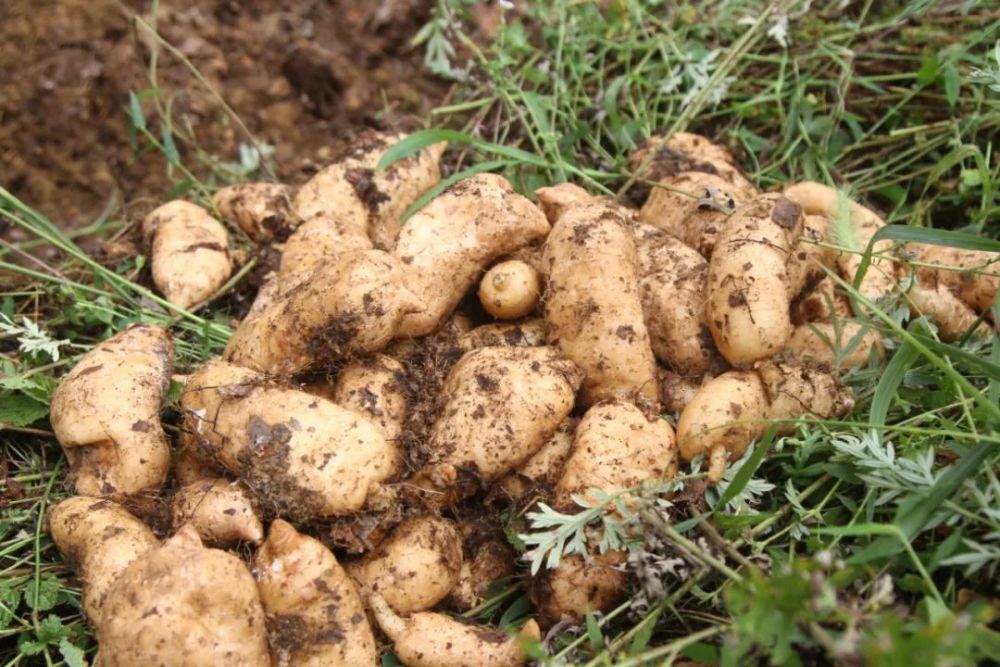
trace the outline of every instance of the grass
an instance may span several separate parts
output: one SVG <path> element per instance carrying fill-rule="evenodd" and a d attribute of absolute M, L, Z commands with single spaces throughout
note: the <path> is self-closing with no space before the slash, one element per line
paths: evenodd
<path fill-rule="evenodd" d="M 1000 235 L 1000 164 L 992 141 L 1000 125 L 1000 2 L 820 3 L 801 13 L 801 3 L 722 2 L 693 4 L 559 1 L 527 4 L 527 18 L 506 12 L 494 43 L 479 45 L 471 37 L 465 3 L 442 2 L 419 38 L 430 68 L 455 80 L 452 96 L 427 121 L 457 144 L 448 167 L 452 178 L 480 169 L 500 170 L 524 191 L 564 179 L 628 199 L 645 186 L 626 171 L 626 156 L 652 132 L 689 129 L 717 137 L 738 152 L 747 171 L 764 188 L 806 178 L 837 184 L 885 212 L 898 242 L 914 237 L 945 244 L 969 243 L 969 231 L 989 250 Z M 639 500 L 608 533 L 634 549 L 628 565 L 639 583 L 622 606 L 577 628 L 563 628 L 529 651 L 547 664 L 639 665 L 684 658 L 713 663 L 966 665 L 999 654 L 995 595 L 1000 555 L 1000 345 L 997 338 L 945 344 L 899 300 L 864 306 L 891 352 L 885 362 L 846 375 L 858 403 L 850 418 L 802 423 L 792 435 L 765 439 L 699 501 L 636 489 Z M 168 324 L 176 336 L 182 369 L 218 352 L 230 332 L 227 294 L 193 312 L 177 311 L 151 291 L 142 257 L 107 266 L 87 256 L 66 233 L 1 189 L 0 214 L 34 236 L 19 246 L 0 247 L 0 269 L 9 277 L 0 288 L 0 310 L 10 323 L 0 336 L 0 423 L 2 515 L 0 519 L 0 640 L 0 665 L 79 664 L 92 659 L 93 641 L 83 622 L 75 580 L 44 535 L 44 508 L 66 494 L 62 455 L 47 429 L 47 400 L 57 377 L 94 343 L 135 320 Z M 226 165 L 200 151 L 176 125 L 156 86 L 156 57 L 178 57 L 166 43 L 150 65 L 150 90 L 138 92 L 122 119 L 133 129 L 137 150 L 161 151 L 180 191 L 202 198 L 220 182 L 248 176 L 268 165 L 262 146 L 239 165 Z M 508 514 L 510 533 L 531 536 L 523 546 L 561 548 L 603 515 L 599 510 L 568 517 L 542 513 L 537 517 Z M 526 612 L 523 584 L 508 581 L 473 615 L 509 625 Z M 87 232 L 111 235 L 129 227 L 111 213 Z M 56 248 L 55 259 L 23 260 L 40 242 Z M 410 147 L 443 135 L 419 134 Z"/>

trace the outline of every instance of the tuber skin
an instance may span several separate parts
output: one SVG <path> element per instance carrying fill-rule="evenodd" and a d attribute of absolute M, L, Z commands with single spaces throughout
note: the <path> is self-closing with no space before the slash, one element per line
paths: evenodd
<path fill-rule="evenodd" d="M 792 241 L 798 238 L 803 223 L 800 207 L 780 195 L 769 194 L 761 196 L 740 208 L 729 217 L 718 239 L 718 244 L 709 263 L 707 287 L 707 317 L 709 328 L 719 351 L 728 362 L 738 367 L 769 357 L 780 351 L 791 334 L 790 303 L 787 287 L 787 262 Z"/>
<path fill-rule="evenodd" d="M 479 174 L 457 182 L 413 215 L 399 234 L 393 252 L 406 268 L 406 286 L 424 303 L 424 310 L 405 315 L 397 337 L 415 337 L 431 333 L 443 324 L 489 263 L 545 236 L 551 229 L 543 213 L 526 198 L 516 193 L 506 179 L 496 174 Z"/>
<path fill-rule="evenodd" d="M 463 562 L 461 533 L 453 522 L 436 516 L 426 515 L 408 519 L 395 528 L 376 548 L 361 559 L 347 563 L 346 568 L 365 598 L 374 594 L 382 596 L 393 610 L 403 614 L 430 609 L 447 596 L 458 583 Z"/>
<path fill-rule="evenodd" d="M 603 199 L 571 208 L 555 224 L 546 242 L 543 258 L 548 279 L 544 303 L 544 313 L 549 341 L 586 373 L 579 400 L 586 406 L 618 396 L 636 397 L 654 404 L 658 401 L 655 360 L 643 315 L 639 283 L 639 262 L 637 249 L 626 219 L 619 207 Z"/>
<path fill-rule="evenodd" d="M 235 224 L 245 232 L 250 239 L 258 243 L 285 242 L 294 231 L 300 221 L 291 211 L 292 190 L 286 185 L 267 182 L 251 182 L 226 186 L 216 191 L 212 197 L 212 204 L 224 220 Z"/>
<path fill-rule="evenodd" d="M 698 454 L 706 454 L 707 478 L 713 482 L 722 478 L 728 456 L 735 460 L 744 453 L 750 442 L 760 437 L 765 429 L 769 406 L 767 392 L 759 374 L 754 371 L 729 371 L 706 382 L 682 412 L 677 426 L 677 438 L 681 455 L 685 460 L 690 461 Z"/>
<path fill-rule="evenodd" d="M 880 336 L 876 330 L 868 328 L 858 322 L 842 322 L 835 325 L 829 322 L 815 322 L 796 327 L 787 343 L 787 350 L 798 359 L 811 362 L 822 367 L 840 370 L 867 366 L 874 350 L 876 361 L 880 362 L 884 359 L 885 351 Z"/>
<path fill-rule="evenodd" d="M 527 659 L 520 647 L 517 637 L 509 636 L 500 631 L 468 624 L 438 613 L 422 612 L 412 614 L 407 618 L 399 616 L 380 595 L 373 594 L 369 601 L 372 610 L 382 631 L 393 641 L 395 654 L 406 667 L 520 667 L 526 663 Z M 536 621 L 530 620 L 521 629 L 519 634 L 538 641 L 542 637 Z"/>
<path fill-rule="evenodd" d="M 591 201 L 595 198 L 583 188 L 571 183 L 563 183 L 535 189 L 534 196 L 550 224 L 554 225 L 562 215 L 574 206 Z"/>
<path fill-rule="evenodd" d="M 400 438 L 407 416 L 406 369 L 402 363 L 388 355 L 377 354 L 352 362 L 343 368 L 337 378 L 333 391 L 332 400 L 338 405 L 367 418 L 376 426 L 387 441 L 394 442 Z"/>
<path fill-rule="evenodd" d="M 313 176 L 298 192 L 293 203 L 294 212 L 303 220 L 322 219 L 329 221 L 341 219 L 370 239 L 375 247 L 385 250 L 390 249 L 399 232 L 401 216 L 411 204 L 440 181 L 439 161 L 448 144 L 440 143 L 429 146 L 410 157 L 396 162 L 383 171 L 377 169 L 378 162 L 393 145 L 406 138 L 406 134 L 369 131 L 360 134 L 336 161 Z"/>
<path fill-rule="evenodd" d="M 298 532 L 291 524 L 279 519 L 272 523 L 267 538 L 254 557 L 253 568 L 266 617 L 274 667 L 350 667 L 376 664 L 377 655 L 375 640 L 360 596 L 351 578 L 340 565 L 333 553 L 317 540 Z"/>
<path fill-rule="evenodd" d="M 223 551 L 205 548 L 191 526 L 182 529 L 160 547 L 146 552 L 121 573 L 107 594 L 104 621 L 96 630 L 100 648 L 97 661 L 102 667 L 133 667 L 137 665 L 156 665 L 166 667 L 214 667 L 218 665 L 270 666 L 263 610 L 253 577 L 240 559 Z"/>
<path fill-rule="evenodd" d="M 399 232 L 400 219 L 407 208 L 440 181 L 439 161 L 447 145 L 442 143 L 427 147 L 409 158 L 396 162 L 384 171 L 377 171 L 378 162 L 392 145 L 405 138 L 404 134 L 366 131 L 354 140 L 336 161 L 313 176 L 297 193 L 292 202 L 293 213 L 302 223 L 285 245 L 279 271 L 280 288 L 284 292 L 307 280 L 314 271 L 333 262 L 343 253 L 374 248 L 389 250 Z"/>
<path fill-rule="evenodd" d="M 995 302 L 1000 280 L 1000 253 L 946 247 L 927 244 L 911 243 L 905 247 L 921 263 L 930 264 L 939 266 L 926 266 L 918 268 L 918 276 L 924 283 L 943 285 L 953 291 L 965 305 L 979 312 L 988 311 Z"/>
<path fill-rule="evenodd" d="M 495 318 L 503 320 L 514 320 L 528 315 L 538 303 L 540 296 L 540 282 L 538 274 L 530 265 L 519 260 L 509 260 L 493 266 L 482 278 L 478 292 L 479 300 L 486 311 Z"/>
<path fill-rule="evenodd" d="M 53 542 L 67 561 L 74 566 L 82 583 L 84 611 L 91 626 L 98 630 L 103 624 L 105 617 L 104 611 L 108 592 L 128 565 L 144 554 L 158 547 L 160 542 L 149 527 L 118 504 L 105 500 L 82 496 L 68 497 L 50 508 L 46 516 L 47 527 Z"/>
<path fill-rule="evenodd" d="M 722 177 L 708 173 L 692 171 L 668 176 L 659 181 L 658 186 L 653 188 L 648 199 L 639 212 L 638 217 L 641 222 L 674 235 L 706 258 L 711 257 L 728 214 L 757 195 L 756 188 L 736 187 Z"/>
<path fill-rule="evenodd" d="M 74 368 L 61 381 L 52 396 L 50 418 L 53 430 L 68 459 L 76 494 L 92 496 L 107 496 L 120 500 L 127 496 L 153 495 L 164 485 L 170 466 L 170 446 L 161 425 L 159 413 L 169 387 L 173 361 L 173 346 L 169 334 L 162 328 L 150 325 L 133 325 L 98 345 L 82 357 Z"/>
<path fill-rule="evenodd" d="M 384 500 L 383 483 L 398 470 L 401 452 L 383 437 L 376 424 L 329 401 L 274 382 L 253 371 L 213 359 L 199 368 L 190 378 L 181 399 L 186 429 L 196 437 L 202 450 L 246 484 L 265 508 L 299 521 L 355 513 L 370 503 Z"/>
<path fill-rule="evenodd" d="M 721 370 L 725 363 L 717 352 L 705 319 L 705 296 L 708 271 L 708 263 L 700 254 L 672 235 L 647 225 L 638 224 L 635 229 L 640 269 L 640 292 L 645 324 L 649 332 L 652 349 L 656 358 L 683 376 L 700 376 L 711 371 Z"/>
<path fill-rule="evenodd" d="M 206 544 L 217 546 L 228 546 L 240 541 L 259 543 L 263 537 L 263 526 L 250 497 L 240 483 L 224 479 L 213 479 L 209 478 L 192 482 L 178 489 L 171 502 L 173 528 L 177 530 L 188 523 Z"/>
<path fill-rule="evenodd" d="M 418 473 L 418 479 L 430 481 L 435 487 L 444 488 L 457 484 L 460 472 L 473 472 L 476 482 L 489 483 L 519 466 L 542 447 L 572 410 L 582 376 L 578 368 L 551 347 L 486 347 L 466 353 L 452 369 L 441 389 L 443 404 L 429 434 L 427 446 L 428 456 L 427 466 Z"/>
<path fill-rule="evenodd" d="M 621 568 L 627 559 L 624 552 L 610 551 L 606 553 L 588 556 L 586 560 L 578 554 L 564 555 L 555 568 L 541 571 L 531 579 L 529 591 L 530 597 L 544 626 L 549 627 L 563 621 L 580 624 L 589 612 L 608 612 L 622 600 L 627 589 L 628 575 Z"/>
<path fill-rule="evenodd" d="M 527 347 L 544 346 L 546 342 L 546 336 L 544 318 L 536 317 L 512 322 L 497 322 L 478 326 L 459 335 L 458 345 L 462 350 L 467 351 L 483 347 Z"/>
<path fill-rule="evenodd" d="M 542 447 L 513 471 L 504 476 L 498 483 L 499 488 L 511 499 L 522 499 L 534 489 L 541 487 L 545 488 L 554 486 L 561 476 L 572 447 L 576 429 L 579 419 L 567 418 L 560 424 L 558 428 Z"/>
<path fill-rule="evenodd" d="M 153 283 L 169 302 L 180 308 L 187 309 L 208 299 L 229 279 L 233 269 L 228 250 L 229 237 L 227 230 L 204 209 L 190 202 L 175 200 L 162 205 L 151 212 L 143 221 L 143 234 L 151 245 L 151 260 Z"/>
<path fill-rule="evenodd" d="M 284 295 L 254 317 L 243 322 L 228 341 L 224 356 L 229 361 L 259 371 L 285 376 L 352 356 L 377 351 L 390 342 L 407 314 L 420 310 L 421 304 L 406 287 L 406 278 L 403 267 L 396 258 L 378 249 L 347 253 L 316 271 L 309 280 Z"/>
<path fill-rule="evenodd" d="M 857 252 L 836 252 L 836 265 L 842 277 L 849 282 L 853 282 L 862 260 L 862 254 L 872 237 L 885 223 L 877 214 L 860 204 L 847 200 L 845 214 L 849 216 L 853 234 L 853 239 L 831 239 L 839 245 L 851 248 Z M 808 181 L 785 187 L 784 196 L 799 205 L 807 215 L 819 215 L 825 217 L 829 225 L 841 215 L 841 197 L 834 188 L 814 182 Z M 892 260 L 886 257 L 879 257 L 875 253 L 889 253 L 893 247 L 892 240 L 883 240 L 875 244 L 871 263 L 859 287 L 860 294 L 873 301 L 888 295 L 897 289 Z"/>
<path fill-rule="evenodd" d="M 276 278 L 275 293 L 279 296 L 310 280 L 313 273 L 320 270 L 335 270 L 341 255 L 373 249 L 373 245 L 363 229 L 350 229 L 345 218 L 313 218 L 301 224 L 285 244 Z"/>
<path fill-rule="evenodd" d="M 575 511 L 579 508 L 572 497 L 580 496 L 594 500 L 590 492 L 596 488 L 610 495 L 650 480 L 663 480 L 673 478 L 677 469 L 677 451 L 674 431 L 668 422 L 658 417 L 649 418 L 634 404 L 620 399 L 595 405 L 587 411 L 577 427 L 572 448 L 554 491 L 554 507 L 563 511 Z"/>
<path fill-rule="evenodd" d="M 939 338 L 947 343 L 959 340 L 968 332 L 975 336 L 988 338 L 992 332 L 986 323 L 981 322 L 974 311 L 945 285 L 940 283 L 933 286 L 923 285 L 919 280 L 906 293 L 913 317 L 925 316 L 937 326 Z"/>
<path fill-rule="evenodd" d="M 840 385 L 835 376 L 818 368 L 813 368 L 791 357 L 758 362 L 755 367 L 764 385 L 769 404 L 767 418 L 775 425 L 777 434 L 788 434 L 795 431 L 794 421 L 806 417 L 825 419 L 838 418 L 850 412 L 854 406 L 854 398 L 851 392 Z"/>

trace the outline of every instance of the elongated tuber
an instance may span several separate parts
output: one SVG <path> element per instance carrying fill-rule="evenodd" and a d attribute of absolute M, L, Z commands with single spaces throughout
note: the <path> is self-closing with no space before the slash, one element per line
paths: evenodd
<path fill-rule="evenodd" d="M 457 182 L 411 217 L 399 235 L 392 253 L 406 266 L 407 276 L 406 286 L 424 303 L 424 310 L 406 315 L 399 331 L 400 336 L 421 336 L 432 332 L 442 324 L 489 263 L 533 241 L 543 238 L 549 231 L 549 225 L 542 212 L 524 197 L 516 193 L 504 177 L 492 174 L 479 174 Z"/>
<path fill-rule="evenodd" d="M 209 298 L 225 283 L 232 273 L 232 264 L 228 249 L 228 233 L 223 225 L 212 217 L 205 209 L 186 201 L 176 200 L 154 209 L 143 221 L 143 234 L 151 245 L 151 259 L 153 282 L 171 304 L 186 309 Z"/>
<path fill-rule="evenodd" d="M 627 226 L 628 222 L 616 206 L 604 201 L 596 201 L 571 208 L 555 224 L 546 242 L 544 256 L 548 281 L 544 303 L 545 319 L 550 343 L 584 370 L 585 375 L 580 398 L 587 405 L 618 396 L 638 396 L 655 403 L 659 397 L 655 376 L 655 360 L 643 315 L 639 283 L 639 261 L 635 242 Z"/>
<path fill-rule="evenodd" d="M 307 281 L 280 298 L 256 316 L 243 322 L 230 339 L 224 356 L 234 363 L 264 372 L 287 375 L 350 356 L 379 350 L 393 338 L 405 317 L 421 308 L 421 304 L 406 287 L 403 269 L 397 259 L 382 251 L 370 250 L 348 253 L 335 262 L 322 267 Z"/>
<path fill-rule="evenodd" d="M 158 547 L 159 541 L 147 525 L 119 505 L 110 501 L 81 496 L 66 499 L 51 507 L 46 518 L 48 530 L 55 545 L 77 571 L 83 586 L 83 608 L 92 627 L 101 628 L 105 618 L 105 607 L 108 591 L 130 564 L 144 554 Z"/>
<path fill-rule="evenodd" d="M 76 493 L 83 495 L 116 497 L 154 493 L 162 487 L 170 467 L 170 447 L 161 426 L 159 413 L 170 383 L 173 358 L 173 347 L 169 334 L 161 328 L 150 325 L 134 325 L 98 345 L 84 356 L 61 382 L 53 394 L 50 417 L 53 429 L 69 460 Z"/>
<path fill-rule="evenodd" d="M 707 318 L 709 327 L 720 353 L 733 365 L 745 365 L 780 352 L 791 333 L 790 302 L 787 286 L 787 263 L 793 240 L 798 238 L 802 225 L 801 208 L 780 195 L 770 194 L 761 196 L 739 209 L 729 217 L 718 239 L 718 243 L 709 264 L 707 292 Z"/>

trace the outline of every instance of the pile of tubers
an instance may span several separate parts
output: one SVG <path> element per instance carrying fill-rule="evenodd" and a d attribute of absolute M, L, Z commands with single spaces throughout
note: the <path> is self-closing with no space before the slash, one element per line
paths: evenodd
<path fill-rule="evenodd" d="M 299 188 L 255 182 L 220 189 L 211 201 L 214 212 L 181 200 L 158 207 L 144 221 L 155 285 L 169 301 L 185 309 L 212 299 L 234 272 L 230 228 L 282 253 L 221 356 L 176 377 L 170 335 L 157 326 L 136 324 L 94 347 L 62 380 L 52 400 L 51 423 L 67 457 L 76 494 L 51 508 L 47 527 L 57 547 L 80 574 L 86 616 L 97 633 L 100 665 L 374 665 L 383 637 L 410 667 L 513 666 L 525 664 L 524 638 L 618 604 L 629 584 L 621 551 L 568 556 L 528 581 L 536 617 L 511 634 L 449 616 L 477 607 L 492 582 L 515 574 L 516 554 L 505 538 L 495 509 L 514 503 L 522 510 L 541 500 L 566 513 L 581 511 L 577 500 L 671 479 L 681 463 L 703 459 L 707 480 L 716 481 L 770 425 L 787 434 L 805 419 L 844 416 L 854 403 L 838 374 L 881 358 L 884 345 L 835 278 L 853 281 L 861 259 L 830 239 L 831 223 L 848 214 L 859 251 L 884 222 L 872 211 L 817 183 L 796 183 L 779 192 L 761 193 L 741 172 L 729 150 L 694 134 L 653 137 L 631 158 L 634 173 L 656 186 L 637 210 L 566 183 L 537 190 L 530 201 L 499 175 L 480 174 L 457 181 L 401 224 L 404 211 L 439 182 L 443 145 L 430 146 L 382 171 L 375 166 L 402 134 L 369 132 Z M 998 285 L 997 256 L 918 245 L 904 248 L 908 262 L 895 262 L 883 242 L 858 291 L 868 300 L 898 294 L 904 283 L 913 312 L 928 317 L 946 340 L 981 333 Z M 160 417 L 172 378 L 184 380 L 180 424 L 173 447 Z"/>

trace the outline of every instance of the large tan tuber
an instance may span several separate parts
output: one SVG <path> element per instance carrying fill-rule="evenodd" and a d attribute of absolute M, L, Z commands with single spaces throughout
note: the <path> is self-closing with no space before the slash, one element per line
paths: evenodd
<path fill-rule="evenodd" d="M 103 623 L 96 629 L 100 648 L 97 661 L 102 667 L 134 667 L 138 665 L 155 665 L 163 667 L 216 667 L 220 665 L 239 665 L 249 667 L 270 667 L 263 610 L 253 577 L 240 559 L 223 551 L 205 548 L 192 527 L 185 527 L 160 547 L 143 554 L 123 571 L 107 594 Z"/>
<path fill-rule="evenodd" d="M 172 524 L 176 530 L 187 524 L 191 525 L 205 543 L 217 546 L 226 546 L 241 540 L 257 544 L 263 537 L 263 526 L 251 499 L 240 483 L 224 479 L 200 479 L 179 488 L 171 500 Z"/>
<path fill-rule="evenodd" d="M 48 530 L 54 543 L 66 560 L 76 569 L 83 586 L 83 607 L 89 622 L 95 628 L 101 628 L 105 619 L 104 608 L 109 590 L 128 566 L 139 557 L 159 546 L 159 541 L 149 527 L 118 504 L 105 500 L 81 496 L 67 498 L 50 508 L 46 517 Z"/>
<path fill-rule="evenodd" d="M 427 515 L 408 519 L 395 528 L 376 548 L 359 560 L 348 563 L 346 567 L 365 597 L 375 593 L 382 596 L 393 609 L 404 614 L 429 609 L 445 598 L 458 583 L 463 562 L 461 534 L 453 522 L 439 517 Z"/>
<path fill-rule="evenodd" d="M 412 216 L 399 234 L 392 253 L 406 266 L 406 285 L 424 304 L 424 310 L 406 315 L 400 329 L 398 336 L 415 337 L 431 333 L 443 323 L 489 263 L 529 243 L 543 238 L 549 231 L 549 225 L 542 212 L 524 197 L 516 193 L 504 177 L 493 174 L 481 174 L 458 181 Z"/>
<path fill-rule="evenodd" d="M 391 340 L 406 316 L 421 309 L 421 304 L 409 290 L 403 268 L 397 259 L 382 251 L 370 250 L 348 253 L 319 269 L 304 283 L 294 288 L 257 315 L 241 324 L 228 342 L 225 353 L 226 359 L 249 368 L 279 375 L 290 375 L 318 365 L 379 350 Z"/>
<path fill-rule="evenodd" d="M 397 471 L 401 458 L 400 451 L 383 437 L 378 427 L 369 420 L 322 398 L 269 381 L 256 372 L 215 359 L 204 364 L 190 378 L 181 399 L 186 429 L 197 437 L 201 448 L 247 485 L 260 502 L 280 515 L 303 519 L 354 513 L 384 495 L 382 483 Z"/>
<path fill-rule="evenodd" d="M 919 280 L 905 293 L 914 317 L 925 316 L 936 325 L 941 340 L 948 342 L 959 340 L 968 332 L 975 336 L 986 337 L 990 336 L 990 327 L 985 323 L 981 323 L 975 312 L 943 283 L 932 286 L 923 285 Z"/>
<path fill-rule="evenodd" d="M 227 281 L 233 271 L 228 249 L 228 233 L 223 225 L 212 217 L 205 209 L 186 201 L 176 200 L 162 205 L 150 213 L 143 222 L 143 235 L 151 244 L 151 264 L 154 283 L 170 303 L 185 309 L 208 299 Z"/>
<path fill-rule="evenodd" d="M 350 667 L 375 664 L 377 656 L 376 644 L 359 594 L 351 578 L 340 565 L 332 552 L 316 539 L 300 533 L 290 524 L 279 519 L 272 523 L 268 536 L 255 556 L 253 566 L 268 626 L 274 667 Z"/>
<path fill-rule="evenodd" d="M 1000 282 L 1000 253 L 947 247 L 925 244 L 912 243 L 907 245 L 907 251 L 913 254 L 918 261 L 929 266 L 923 266 L 918 269 L 918 274 L 923 281 L 929 284 L 941 284 L 953 291 L 969 307 L 980 312 L 989 310 L 994 303 Z"/>
<path fill-rule="evenodd" d="M 76 491 L 79 495 L 121 497 L 139 494 L 153 494 L 161 488 L 168 474 L 170 463 L 170 447 L 161 425 L 159 413 L 170 383 L 173 359 L 172 341 L 166 330 L 150 325 L 133 325 L 98 345 L 86 354 L 60 383 L 52 397 L 50 418 L 55 435 L 66 453 Z"/>
<path fill-rule="evenodd" d="M 544 258 L 548 280 L 544 302 L 545 318 L 550 343 L 584 370 L 585 375 L 580 400 L 587 405 L 618 396 L 635 396 L 655 403 L 658 398 L 655 360 L 643 315 L 639 283 L 639 263 L 636 245 L 625 218 L 614 204 L 600 200 L 572 207 L 554 225 L 545 245 Z"/>
<path fill-rule="evenodd" d="M 793 241 L 799 237 L 803 222 L 800 207 L 780 195 L 768 194 L 759 197 L 740 208 L 730 216 L 719 236 L 717 245 L 709 263 L 707 290 L 707 321 L 718 350 L 734 366 L 746 365 L 779 352 L 791 334 L 790 299 L 787 287 L 787 264 Z"/>
<path fill-rule="evenodd" d="M 517 638 L 499 631 L 458 621 L 442 614 L 427 612 L 415 613 L 406 618 L 395 613 L 385 600 L 376 594 L 370 598 L 370 605 L 381 629 L 392 640 L 395 653 L 406 667 L 520 667 L 526 663 L 527 658 L 521 649 Z M 519 633 L 537 641 L 541 639 L 538 624 L 531 620 L 522 627 Z"/>
<path fill-rule="evenodd" d="M 301 224 L 285 245 L 279 272 L 280 288 L 285 291 L 306 280 L 313 271 L 332 262 L 342 253 L 376 247 L 388 251 L 398 234 L 401 216 L 411 204 L 440 180 L 439 161 L 446 144 L 431 146 L 406 159 L 397 162 L 384 171 L 376 170 L 378 162 L 392 145 L 406 137 L 402 134 L 365 131 L 345 148 L 334 162 L 316 174 L 299 189 L 292 202 L 292 212 Z"/>
<path fill-rule="evenodd" d="M 427 444 L 428 462 L 419 475 L 441 489 L 458 483 L 461 473 L 472 473 L 477 481 L 488 483 L 506 474 L 524 462 L 545 444 L 573 408 L 576 392 L 582 376 L 577 367 L 552 348 L 486 347 L 467 352 L 451 371 L 441 390 L 444 402 L 431 429 Z"/>

